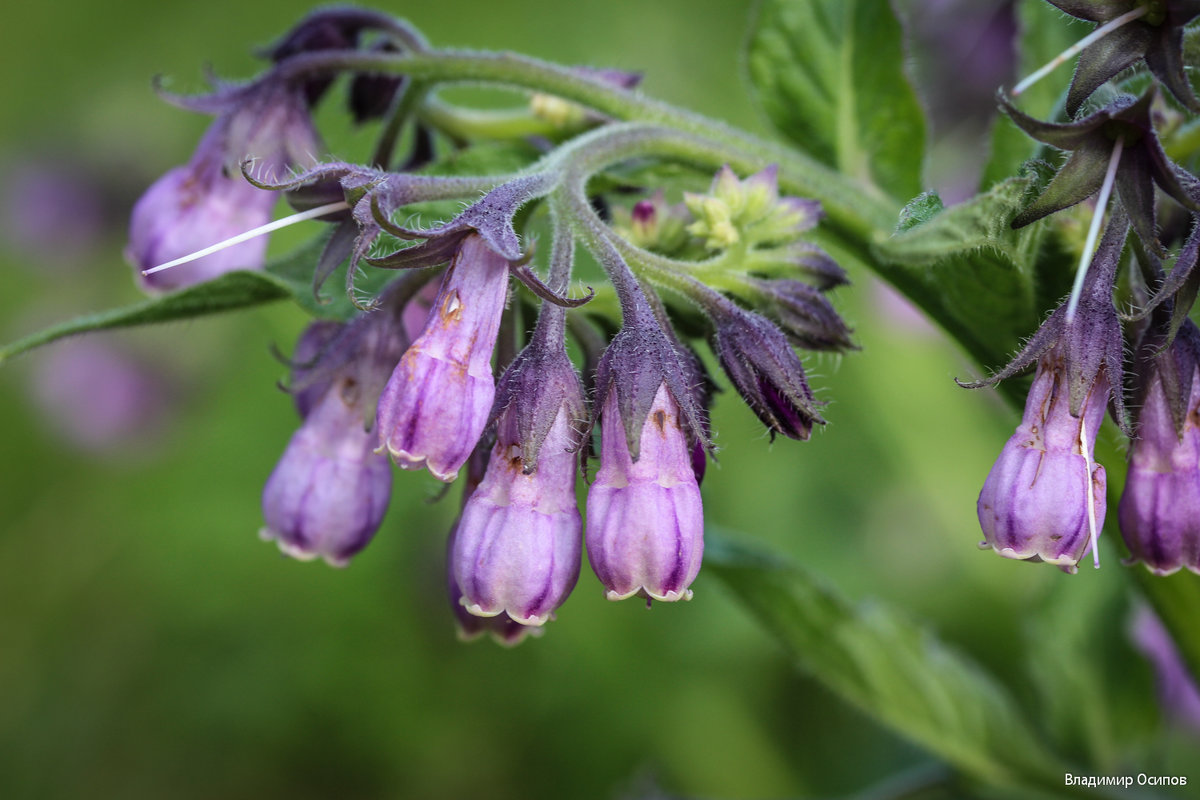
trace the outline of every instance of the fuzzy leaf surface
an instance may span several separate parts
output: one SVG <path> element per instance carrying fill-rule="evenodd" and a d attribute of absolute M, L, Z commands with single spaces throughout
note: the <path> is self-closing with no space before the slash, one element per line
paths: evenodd
<path fill-rule="evenodd" d="M 1053 758 L 1003 686 L 982 669 L 938 640 L 931 632 L 883 606 L 851 604 L 801 570 L 763 550 L 711 529 L 707 532 L 705 570 L 715 575 L 779 642 L 798 666 L 858 709 L 970 775 L 995 784 L 1062 784 L 1062 763 Z"/>
<path fill-rule="evenodd" d="M 1026 203 L 1039 181 L 1033 174 L 1006 180 L 987 193 L 950 208 L 930 214 L 932 206 L 927 198 L 917 198 L 923 207 L 901 217 L 919 220 L 875 248 L 880 272 L 954 336 L 982 365 L 1002 365 L 1023 339 L 1034 333 L 1043 312 L 1036 291 L 1035 266 L 1044 226 L 1034 225 L 1013 232 L 1010 221 Z"/>
<path fill-rule="evenodd" d="M 901 27 L 888 0 L 764 0 L 751 31 L 746 61 L 758 101 L 775 127 L 808 154 L 845 174 L 878 187 L 886 195 L 904 201 L 921 191 L 927 124 L 913 88 L 906 76 Z"/>

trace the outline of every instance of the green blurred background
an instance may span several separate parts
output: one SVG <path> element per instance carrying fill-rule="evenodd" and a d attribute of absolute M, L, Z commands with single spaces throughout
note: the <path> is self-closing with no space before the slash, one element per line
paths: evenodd
<path fill-rule="evenodd" d="M 260 489 L 298 420 L 276 383 L 284 373 L 268 346 L 290 347 L 306 318 L 284 303 L 264 310 L 103 337 L 155 371 L 163 408 L 125 442 L 79 447 L 62 393 L 89 391 L 53 381 L 56 345 L 0 369 L 0 797 L 633 797 L 655 786 L 674 795 L 714 797 L 824 797 L 850 793 L 930 760 L 802 676 L 717 583 L 701 572 L 692 602 L 675 606 L 607 603 L 589 570 L 544 637 L 513 649 L 456 642 L 442 587 L 442 550 L 459 492 L 432 504 L 438 486 L 423 474 L 398 474 L 391 510 L 376 541 L 344 571 L 287 560 L 257 538 Z M 850 595 L 906 609 L 1000 674 L 1017 694 L 1037 705 L 1020 655 L 1034 610 L 1116 582 L 1116 564 L 1072 578 L 977 552 L 974 497 L 1017 416 L 988 393 L 960 391 L 951 379 L 974 371 L 953 346 L 888 298 L 868 274 L 835 298 L 857 332 L 861 354 L 807 359 L 831 424 L 807 443 L 770 442 L 752 415 L 727 393 L 713 415 L 722 452 L 704 484 L 707 519 L 773 545 Z M 179 5 L 127 0 L 118 7 L 81 0 L 10 7 L 0 37 L 0 159 L 10 217 L 27 199 L 13 176 L 32 167 L 84 175 L 96 184 L 101 223 L 88 239 L 71 220 L 42 246 L 11 227 L 0 253 L 0 337 L 7 340 L 54 319 L 138 299 L 122 255 L 124 220 L 137 193 L 164 170 L 186 159 L 208 120 L 165 106 L 150 90 L 150 77 L 162 72 L 180 89 L 199 89 L 203 64 L 236 78 L 257 69 L 248 50 L 273 40 L 309 4 L 220 0 Z M 766 127 L 751 105 L 738 61 L 749 5 L 718 0 L 448 1 L 385 7 L 415 22 L 434 43 L 521 51 L 554 60 L 644 70 L 645 91 L 759 132 Z M 1117 695 L 1095 698 L 1142 719 L 1155 700 L 1147 669 L 1131 652 L 1119 651 Z M 1115 616 L 1097 634 L 1119 641 L 1126 621 Z"/>

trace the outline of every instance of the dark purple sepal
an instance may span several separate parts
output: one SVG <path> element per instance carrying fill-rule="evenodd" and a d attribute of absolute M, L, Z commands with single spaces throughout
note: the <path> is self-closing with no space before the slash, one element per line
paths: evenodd
<path fill-rule="evenodd" d="M 828 253 L 818 246 L 807 242 L 796 242 L 767 251 L 759 251 L 757 258 L 768 258 L 772 261 L 789 265 L 806 276 L 817 289 L 824 291 L 850 283 L 847 273 Z"/>
<path fill-rule="evenodd" d="M 319 9 L 309 13 L 275 43 L 261 51 L 260 55 L 279 63 L 300 54 L 325 50 L 353 50 L 358 47 L 362 32 L 366 30 L 394 30 L 399 23 L 391 16 L 367 9 L 344 6 Z M 315 105 L 333 82 L 335 76 L 321 76 L 305 80 L 305 93 L 309 105 Z"/>
<path fill-rule="evenodd" d="M 158 89 L 160 96 L 175 105 L 190 110 L 218 116 L 212 127 L 217 133 L 224 156 L 224 168 L 228 175 L 241 169 L 262 181 L 279 181 L 295 167 L 306 168 L 316 164 L 324 147 L 312 121 L 303 86 L 269 72 L 254 81 L 238 84 L 219 82 L 208 95 L 181 96 Z M 247 161 L 252 162 L 249 168 L 241 167 Z"/>
<path fill-rule="evenodd" d="M 1186 75 L 1183 40 L 1185 26 L 1200 13 L 1200 4 L 1194 0 L 1162 0 L 1149 4 L 1143 0 L 1047 0 L 1070 16 L 1102 25 L 1141 6 L 1151 5 L 1150 13 L 1127 23 L 1088 46 L 1081 53 L 1067 97 L 1066 110 L 1073 116 L 1095 90 L 1122 71 L 1143 59 L 1153 75 L 1170 90 L 1179 102 L 1193 111 L 1200 111 L 1200 103 L 1192 91 Z"/>
<path fill-rule="evenodd" d="M 777 432 L 797 440 L 808 440 L 813 424 L 826 424 L 817 410 L 817 403 L 808 385 L 802 364 L 784 335 L 774 323 L 758 314 L 729 303 L 710 310 L 716 329 L 714 348 L 724 371 L 738 392 L 774 437 Z"/>
<path fill-rule="evenodd" d="M 297 341 L 290 360 L 291 374 L 287 389 L 292 396 L 297 412 L 302 419 L 306 419 L 319 400 L 327 393 L 337 373 L 350 358 L 353 349 L 344 342 L 349 325 L 329 320 L 317 320 L 308 324 Z"/>
<path fill-rule="evenodd" d="M 693 374 L 678 344 L 663 329 L 648 307 L 642 307 L 631 313 L 600 359 L 596 372 L 593 421 L 611 394 L 615 396 L 616 407 L 625 430 L 628 450 L 635 462 L 640 456 L 640 439 L 642 429 L 660 388 L 664 386 L 678 404 L 685 432 L 708 448 L 711 444 L 705 428 L 705 416 L 692 385 Z"/>
<path fill-rule="evenodd" d="M 1160 265 L 1155 261 L 1155 277 L 1161 281 L 1155 292 L 1132 319 L 1138 320 L 1148 316 L 1166 301 L 1172 301 L 1174 308 L 1171 327 L 1177 330 L 1190 309 L 1196 297 L 1200 275 L 1195 268 L 1200 259 L 1200 217 L 1193 216 L 1191 230 L 1170 271 L 1163 279 Z M 1154 259 L 1153 254 L 1147 254 L 1149 258 Z"/>
<path fill-rule="evenodd" d="M 491 420 L 495 422 L 504 416 L 513 441 L 519 448 L 524 472 L 531 473 L 536 470 L 542 446 L 558 415 L 564 413 L 574 439 L 567 444 L 573 453 L 582 445 L 588 425 L 589 415 L 581 380 L 566 351 L 561 312 L 543 307 L 542 315 L 531 341 L 510 364 L 498 382 Z"/>
<path fill-rule="evenodd" d="M 1157 236 L 1153 187 L 1158 187 L 1184 207 L 1199 212 L 1200 203 L 1192 180 L 1182 176 L 1182 172 L 1165 154 L 1154 131 L 1151 112 L 1157 89 L 1152 86 L 1137 99 L 1124 94 L 1088 117 L 1069 123 L 1046 123 L 1031 117 L 1016 109 L 1001 92 L 1001 107 L 1014 123 L 1033 138 L 1072 153 L 1043 192 L 1012 221 L 1012 228 L 1020 228 L 1050 214 L 1083 201 L 1102 187 L 1116 140 L 1122 139 L 1122 154 L 1117 168 L 1115 192 L 1130 217 L 1134 229 L 1147 247 L 1160 254 L 1163 250 Z"/>
<path fill-rule="evenodd" d="M 376 309 L 360 313 L 347 323 L 318 320 L 309 324 L 299 339 L 289 362 L 292 369 L 287 391 L 291 393 L 301 418 L 307 418 L 312 408 L 335 381 L 346 380 L 353 384 L 364 410 L 373 408 L 396 364 L 423 327 L 427 314 L 427 307 L 416 294 L 420 288 L 394 282 L 381 293 Z M 364 423 L 370 420 L 364 411 Z"/>
<path fill-rule="evenodd" d="M 447 237 L 460 237 L 475 231 L 492 250 L 510 262 L 521 261 L 523 255 L 513 219 L 525 203 L 547 195 L 553 188 L 556 180 L 555 175 L 540 173 L 516 178 L 493 189 L 448 222 L 425 229 L 415 229 L 396 225 L 388 219 L 389 208 L 383 203 L 376 204 L 375 222 L 385 231 L 400 238 L 429 240 Z"/>
<path fill-rule="evenodd" d="M 1057 308 L 1035 333 L 1020 352 L 1002 369 L 987 379 L 970 383 L 960 382 L 965 388 L 977 388 L 994 384 L 1023 372 L 1056 346 L 1062 351 L 1068 384 L 1070 415 L 1080 417 L 1085 400 L 1101 376 L 1115 388 L 1112 394 L 1115 420 L 1122 429 L 1129 432 L 1122 389 L 1124 370 L 1124 345 L 1120 320 L 1113 305 L 1113 289 L 1121 253 L 1129 227 L 1129 219 L 1119 207 L 1113 214 L 1089 266 L 1074 319 L 1068 324 L 1066 302 Z"/>
<path fill-rule="evenodd" d="M 374 119 L 382 118 L 390 109 L 405 80 L 401 75 L 365 72 L 356 74 L 351 82 L 348 98 L 348 105 L 355 122 L 361 124 Z M 370 49 L 371 53 L 399 53 L 399 48 L 392 42 L 384 40 L 374 43 Z"/>
<path fill-rule="evenodd" d="M 778 322 L 793 345 L 811 350 L 840 351 L 858 349 L 850 337 L 852 331 L 825 296 L 817 289 L 807 283 L 790 279 L 765 280 L 749 278 L 748 283 L 765 306 L 764 310 Z"/>
<path fill-rule="evenodd" d="M 712 444 L 711 409 L 718 388 L 712 379 L 698 354 L 685 342 L 676 339 L 676 345 L 682 357 L 685 371 L 686 384 L 690 387 L 695 405 L 699 412 L 701 429 L 704 437 L 698 437 L 688 430 L 688 444 L 691 456 L 693 470 L 698 485 L 702 483 L 707 467 L 707 460 L 711 456 L 715 459 L 715 448 Z"/>
<path fill-rule="evenodd" d="M 535 295 L 544 300 L 564 308 L 578 308 L 591 301 L 595 294 L 595 290 L 588 286 L 588 293 L 585 297 L 575 298 L 566 297 L 556 292 L 548 286 L 529 268 L 528 264 L 512 263 L 510 267 L 510 273 Z"/>

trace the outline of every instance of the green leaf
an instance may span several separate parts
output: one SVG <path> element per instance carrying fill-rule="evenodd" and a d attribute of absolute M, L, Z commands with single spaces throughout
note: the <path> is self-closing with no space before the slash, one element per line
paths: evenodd
<path fill-rule="evenodd" d="M 906 75 L 900 24 L 887 0 L 764 0 L 748 45 L 747 60 L 751 80 L 760 104 L 776 127 L 809 154 L 849 176 L 871 183 L 895 199 L 906 200 L 921 191 L 926 132 L 925 117 Z"/>
<path fill-rule="evenodd" d="M 128 306 L 83 316 L 46 328 L 0 348 L 0 364 L 13 357 L 45 344 L 67 337 L 89 332 L 137 326 L 190 318 L 255 306 L 289 297 L 289 290 L 280 281 L 262 273 L 238 271 L 226 274 L 212 281 Z"/>
<path fill-rule="evenodd" d="M 1013 232 L 1009 223 L 1042 183 L 1037 175 L 1029 174 L 1002 182 L 986 194 L 931 215 L 928 208 L 906 209 L 905 215 L 923 220 L 878 245 L 875 252 L 881 273 L 951 333 L 982 365 L 1003 364 L 1020 342 L 1036 330 L 1044 310 L 1039 306 L 1034 277 L 1034 267 L 1045 226 L 1035 224 Z M 914 203 L 926 203 L 919 197 Z"/>
<path fill-rule="evenodd" d="M 798 666 L 866 714 L 922 746 L 969 775 L 992 784 L 1062 785 L 1062 765 L 1044 746 L 1003 687 L 989 674 L 938 640 L 932 633 L 878 604 L 854 606 L 798 568 L 711 529 L 707 531 L 705 570 L 717 576 L 797 661 Z"/>
<path fill-rule="evenodd" d="M 1064 14 L 1044 0 L 1022 0 L 1017 5 L 1017 32 L 1018 76 L 1023 77 L 1032 73 L 1091 31 L 1087 23 Z M 1017 173 L 1022 163 L 1041 151 L 1040 145 L 1028 137 L 1003 114 L 997 114 L 992 130 L 990 156 L 981 176 L 981 188 L 986 190 Z M 1070 66 L 1063 65 L 1021 94 L 1019 105 L 1024 112 L 1041 119 L 1051 119 L 1060 116 L 1070 78 Z"/>
<path fill-rule="evenodd" d="M 46 328 L 0 348 L 0 363 L 42 345 L 73 335 L 187 319 L 252 307 L 289 298 L 316 316 L 344 319 L 353 314 L 353 306 L 341 292 L 333 302 L 323 305 L 313 298 L 311 288 L 312 269 L 326 237 L 320 236 L 292 253 L 274 260 L 262 271 L 240 271 L 224 274 L 213 280 L 123 307 L 87 315 Z"/>

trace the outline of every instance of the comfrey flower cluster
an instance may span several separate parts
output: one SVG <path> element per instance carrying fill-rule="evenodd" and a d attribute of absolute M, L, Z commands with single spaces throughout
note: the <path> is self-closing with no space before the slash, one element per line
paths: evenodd
<path fill-rule="evenodd" d="M 1099 567 L 1097 541 L 1106 517 L 1106 472 L 1093 456 L 1097 435 L 1107 411 L 1129 440 L 1129 469 L 1118 511 L 1119 526 L 1132 557 L 1160 575 L 1186 568 L 1200 573 L 1200 331 L 1187 317 L 1200 275 L 1193 270 L 1200 255 L 1200 182 L 1166 156 L 1155 131 L 1160 83 L 1187 109 L 1199 108 L 1183 71 L 1183 26 L 1200 13 L 1200 5 L 1189 2 L 1086 3 L 1050 0 L 1063 11 L 1098 24 L 1085 42 L 1065 106 L 1076 119 L 1062 123 L 1042 122 L 1019 111 L 1003 95 L 1001 106 L 1015 124 L 1033 138 L 1070 154 L 1043 192 L 1011 222 L 1016 229 L 1096 195 L 1093 219 L 1072 294 L 1051 315 L 1014 360 L 990 379 L 967 386 L 989 385 L 1036 366 L 1021 423 L 987 477 L 977 503 L 986 546 L 1007 557 L 1049 562 L 1072 572 L 1089 551 Z M 1138 98 L 1122 94 L 1086 114 L 1086 101 L 1112 77 L 1142 60 L 1155 80 Z M 1165 277 L 1160 262 L 1173 235 L 1160 227 L 1160 203 L 1167 200 L 1191 215 L 1191 233 Z M 1133 315 L 1118 316 L 1118 299 L 1135 307 Z M 1016 87 L 1017 95 L 1057 61 Z M 1128 281 L 1117 281 L 1122 265 L 1128 265 Z"/>
<path fill-rule="evenodd" d="M 818 202 L 780 195 L 778 170 L 766 164 L 744 180 L 725 165 L 706 192 L 686 193 L 674 205 L 658 190 L 627 206 L 601 202 L 588 182 L 595 174 L 633 159 L 672 158 L 689 139 L 668 127 L 612 122 L 596 113 L 555 114 L 547 134 L 581 133 L 512 175 L 442 175 L 437 152 L 461 143 L 414 113 L 427 89 L 388 75 L 379 65 L 424 52 L 425 43 L 401 22 L 368 12 L 333 10 L 314 13 L 269 52 L 276 64 L 256 81 L 182 103 L 219 115 L 190 165 L 169 173 L 137 204 L 129 255 L 152 289 L 180 288 L 237 269 L 265 269 L 262 230 L 278 196 L 332 228 L 323 252 L 311 266 L 314 292 L 343 267 L 350 302 L 340 319 L 313 322 L 295 347 L 289 388 L 302 422 L 263 490 L 264 535 L 291 556 L 342 565 L 367 545 L 383 523 L 395 465 L 449 482 L 464 474 L 463 503 L 447 547 L 447 587 L 461 632 L 514 643 L 550 620 L 578 581 L 584 552 L 608 599 L 686 600 L 701 566 L 705 530 L 700 485 L 712 446 L 709 415 L 714 386 L 700 357 L 674 322 L 685 317 L 690 337 L 706 339 L 732 385 L 772 433 L 803 440 L 823 421 L 795 347 L 828 351 L 851 350 L 850 331 L 826 296 L 847 277 L 825 251 L 801 238 L 823 217 Z M 374 164 L 323 160 L 310 113 L 338 72 L 351 73 L 351 107 L 358 120 L 385 117 Z M 570 280 L 580 242 L 602 266 L 607 280 L 581 297 Z M 582 67 L 564 72 L 571 79 L 626 92 L 637 76 Z M 457 214 L 428 228 L 396 222 L 446 199 L 468 201 Z M 536 225 L 548 227 L 548 258 L 540 273 L 528 244 Z M 576 500 L 577 481 L 598 449 L 599 463 L 587 487 L 585 515 Z M 546 124 L 547 98 L 539 97 L 529 124 Z M 581 354 L 582 370 L 568 356 L 568 333 Z M 199 250 L 184 268 L 162 266 Z M 400 141 L 410 146 L 405 158 L 392 158 Z"/>

